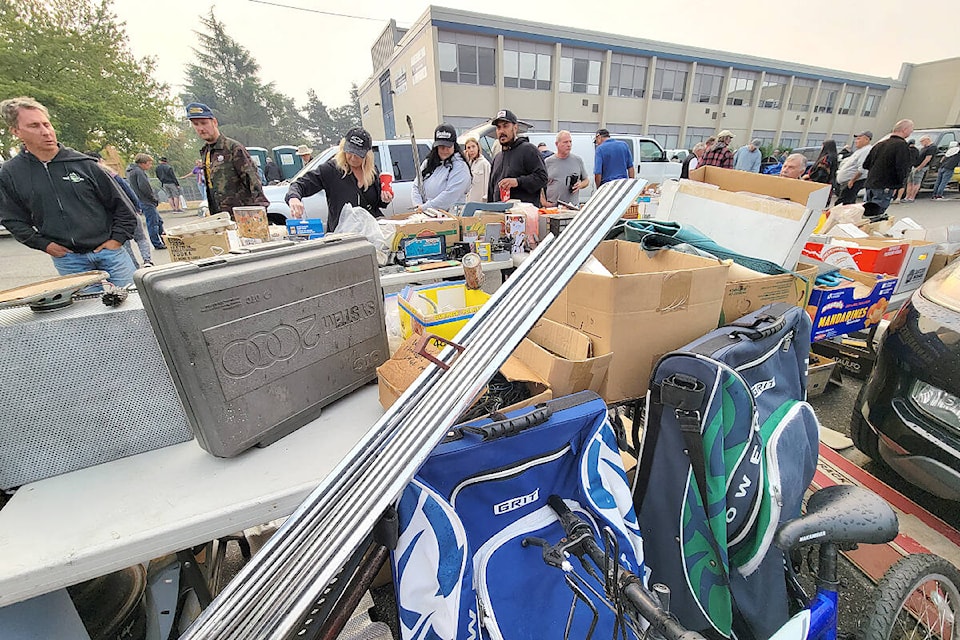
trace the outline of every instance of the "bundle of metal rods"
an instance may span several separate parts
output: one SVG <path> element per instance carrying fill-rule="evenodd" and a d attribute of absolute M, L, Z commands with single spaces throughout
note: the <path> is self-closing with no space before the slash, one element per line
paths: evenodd
<path fill-rule="evenodd" d="M 459 354 L 449 346 L 438 357 L 449 366 L 448 370 L 431 364 L 288 519 L 264 547 L 226 587 L 183 636 L 183 640 L 216 639 L 282 640 L 292 631 L 367 536 L 387 508 L 394 503 L 435 446 L 482 391 L 488 382 L 643 188 L 643 180 L 619 180 L 603 185 L 559 237 L 548 236 L 454 339 L 466 349 Z"/>

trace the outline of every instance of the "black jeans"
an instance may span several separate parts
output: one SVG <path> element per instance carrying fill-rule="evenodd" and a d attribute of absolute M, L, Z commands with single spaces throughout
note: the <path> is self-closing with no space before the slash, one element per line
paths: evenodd
<path fill-rule="evenodd" d="M 855 204 L 856 202 L 858 192 L 862 189 L 866 180 L 865 178 L 855 182 L 853 187 L 849 187 L 846 182 L 838 186 L 836 204 Z"/>

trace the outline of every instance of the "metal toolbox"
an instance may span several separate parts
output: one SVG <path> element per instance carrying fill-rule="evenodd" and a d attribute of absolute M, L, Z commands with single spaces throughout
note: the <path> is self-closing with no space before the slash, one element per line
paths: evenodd
<path fill-rule="evenodd" d="M 0 341 L 3 345 L 3 366 L 0 370 L 0 488 L 5 489 L 192 439 L 190 428 L 138 294 L 133 293 L 120 307 L 107 307 L 98 299 L 80 300 L 63 309 L 38 314 L 25 307 L 0 310 Z"/>
<path fill-rule="evenodd" d="M 298 243 L 272 243 L 210 259 L 137 272 L 135 280 L 195 436 L 205 451 L 227 458 L 256 445 L 265 446 L 318 417 L 322 407 L 376 378 L 376 368 L 389 357 L 378 268 L 373 246 L 360 236 L 341 235 Z"/>

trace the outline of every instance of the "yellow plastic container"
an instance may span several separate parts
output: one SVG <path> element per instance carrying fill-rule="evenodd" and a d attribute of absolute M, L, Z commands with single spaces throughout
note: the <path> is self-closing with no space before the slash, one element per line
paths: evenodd
<path fill-rule="evenodd" d="M 478 310 L 486 303 L 490 296 L 485 291 L 467 289 L 463 282 L 419 286 L 417 287 L 408 286 L 401 291 L 398 298 L 400 320 L 403 337 L 407 338 L 414 334 L 431 334 L 452 340 Z M 430 308 L 430 312 L 424 312 L 423 308 Z"/>

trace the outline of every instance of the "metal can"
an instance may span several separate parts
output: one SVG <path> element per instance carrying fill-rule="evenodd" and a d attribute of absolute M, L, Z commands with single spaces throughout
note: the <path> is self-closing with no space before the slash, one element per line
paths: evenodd
<path fill-rule="evenodd" d="M 482 268 L 482 262 L 480 256 L 476 253 L 468 253 L 463 258 L 461 262 L 464 270 L 466 286 L 468 289 L 477 290 L 482 288 L 484 280 L 484 274 Z"/>
<path fill-rule="evenodd" d="M 487 242 L 477 242 L 476 245 L 476 252 L 480 259 L 484 262 L 488 262 L 492 260 L 491 243 Z"/>

